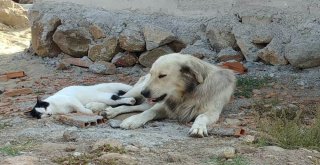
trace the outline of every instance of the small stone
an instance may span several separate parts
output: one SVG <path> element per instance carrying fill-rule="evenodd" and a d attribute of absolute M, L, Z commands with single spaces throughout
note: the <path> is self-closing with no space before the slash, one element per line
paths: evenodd
<path fill-rule="evenodd" d="M 125 147 L 125 150 L 128 151 L 134 152 L 139 151 L 139 148 L 135 146 L 131 145 L 129 145 Z"/>
<path fill-rule="evenodd" d="M 106 145 L 110 145 L 111 147 L 122 148 L 123 146 L 121 142 L 117 140 L 113 139 L 104 139 L 100 140 L 94 143 L 93 148 L 92 146 L 92 150 L 95 150 L 102 146 Z"/>
<path fill-rule="evenodd" d="M 265 146 L 264 149 L 271 152 L 283 152 L 286 150 L 282 148 L 277 146 Z"/>
<path fill-rule="evenodd" d="M 108 62 L 102 61 L 98 61 L 93 64 L 89 66 L 89 71 L 90 71 L 97 74 L 102 74 L 111 75 L 116 73 L 116 66 L 113 64 Z"/>
<path fill-rule="evenodd" d="M 120 124 L 123 122 L 121 120 L 109 119 L 111 120 L 107 120 L 109 121 L 109 125 L 113 128 L 120 128 Z"/>
<path fill-rule="evenodd" d="M 134 53 L 126 52 L 125 53 L 119 52 L 120 53 L 116 54 L 114 58 L 113 58 L 111 62 L 117 66 L 118 67 L 129 67 L 134 65 L 138 62 L 138 58 L 137 57 Z"/>
<path fill-rule="evenodd" d="M 225 121 L 226 124 L 229 125 L 237 126 L 241 124 L 241 121 L 238 119 L 226 118 Z"/>
<path fill-rule="evenodd" d="M 76 157 L 78 157 L 82 155 L 82 153 L 78 152 L 74 152 L 72 155 Z"/>
<path fill-rule="evenodd" d="M 183 158 L 182 155 L 178 154 L 180 153 L 173 152 L 169 152 L 168 154 L 167 161 L 171 163 L 178 162 L 182 162 Z"/>
<path fill-rule="evenodd" d="M 73 65 L 81 67 L 87 68 L 94 63 L 86 56 L 85 56 L 81 58 L 67 58 L 62 60 L 62 63 L 65 63 L 67 65 Z"/>
<path fill-rule="evenodd" d="M 224 147 L 220 150 L 223 152 L 220 153 L 220 157 L 223 157 L 227 159 L 230 159 L 235 157 L 236 149 L 233 147 Z"/>
<path fill-rule="evenodd" d="M 252 135 L 247 135 L 243 137 L 242 136 L 242 140 L 247 143 L 253 143 L 256 139 L 256 137 Z"/>
<path fill-rule="evenodd" d="M 56 66 L 57 71 L 58 70 L 66 70 L 70 68 L 70 64 L 65 63 L 62 62 L 60 63 Z"/>
<path fill-rule="evenodd" d="M 72 152 L 76 150 L 76 147 L 74 146 L 67 146 L 64 150 L 67 152 Z"/>
<path fill-rule="evenodd" d="M 79 136 L 76 131 L 74 131 L 66 130 L 63 134 L 63 139 L 68 142 L 72 141 L 76 141 L 79 137 Z"/>

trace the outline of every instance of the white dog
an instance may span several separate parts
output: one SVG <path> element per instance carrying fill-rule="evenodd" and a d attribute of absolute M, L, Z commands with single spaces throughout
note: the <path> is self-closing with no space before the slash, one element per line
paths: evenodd
<path fill-rule="evenodd" d="M 48 117 L 54 114 L 65 114 L 74 111 L 89 114 L 93 114 L 92 110 L 85 107 L 86 104 L 99 103 L 110 105 L 126 104 L 131 105 L 135 104 L 135 99 L 131 97 L 127 98 L 122 97 L 118 96 L 120 92 L 123 94 L 132 88 L 132 86 L 120 83 L 103 83 L 98 85 L 88 86 L 71 86 L 64 88 L 53 95 L 42 101 L 37 97 L 37 102 L 33 109 L 30 112 L 31 116 L 35 117 L 39 119 L 44 117 Z"/>
<path fill-rule="evenodd" d="M 139 105 L 131 106 L 121 106 L 114 108 L 107 108 L 106 113 L 107 117 L 111 118 L 119 114 L 134 111 L 145 111 L 141 113 L 130 117 L 126 119 L 121 123 L 120 127 L 126 129 L 134 129 L 139 127 L 151 120 L 161 118 L 172 118 L 177 119 L 182 122 L 188 122 L 195 119 L 193 124 L 189 132 L 191 136 L 199 137 L 208 136 L 207 129 L 207 125 L 215 123 L 218 119 L 223 108 L 229 101 L 234 91 L 236 79 L 232 71 L 215 66 L 192 56 L 175 53 L 162 56 L 155 61 L 151 68 L 150 73 L 140 79 L 136 85 L 123 96 L 126 97 L 133 97 L 138 98 L 142 95 L 147 98 L 145 102 Z"/>

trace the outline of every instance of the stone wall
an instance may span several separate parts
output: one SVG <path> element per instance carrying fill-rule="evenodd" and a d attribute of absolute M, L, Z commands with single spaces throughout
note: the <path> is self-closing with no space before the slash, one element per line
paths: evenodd
<path fill-rule="evenodd" d="M 165 0 L 142 3 L 135 0 L 119 2 L 113 1 L 95 1 L 96 3 L 81 0 L 76 2 L 77 4 L 57 0 L 53 2 L 46 0 L 38 0 L 30 10 L 29 17 L 32 24 L 32 47 L 37 55 L 42 56 L 54 57 L 62 53 L 79 58 L 87 55 L 92 61 L 100 61 L 111 62 L 118 66 L 132 66 L 138 63 L 148 68 L 160 56 L 168 53 L 177 52 L 193 55 L 213 63 L 228 60 L 262 61 L 272 65 L 285 65 L 289 63 L 300 68 L 320 66 L 320 7 L 316 0 L 301 1 L 264 1 L 260 3 L 250 0 L 241 1 L 237 0 L 194 1 L 178 0 L 171 1 Z"/>

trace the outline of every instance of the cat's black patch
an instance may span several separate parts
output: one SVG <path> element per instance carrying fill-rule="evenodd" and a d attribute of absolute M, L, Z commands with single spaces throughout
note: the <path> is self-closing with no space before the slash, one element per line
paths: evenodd
<path fill-rule="evenodd" d="M 119 90 L 117 94 L 119 96 L 121 96 L 125 94 L 126 92 L 122 90 Z"/>
<path fill-rule="evenodd" d="M 40 119 L 41 119 L 42 113 L 37 111 L 36 108 L 44 108 L 46 109 L 49 105 L 49 103 L 44 101 L 42 101 L 38 99 L 37 98 L 37 102 L 36 104 L 30 112 L 30 115 L 35 118 Z"/>
<path fill-rule="evenodd" d="M 111 98 L 113 100 L 119 100 L 121 97 L 117 95 L 112 95 Z"/>

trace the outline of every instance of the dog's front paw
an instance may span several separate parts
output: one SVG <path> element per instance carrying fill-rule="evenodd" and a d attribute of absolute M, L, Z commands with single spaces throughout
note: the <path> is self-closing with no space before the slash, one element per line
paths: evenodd
<path fill-rule="evenodd" d="M 124 120 L 120 125 L 121 128 L 126 129 L 135 129 L 140 127 L 144 125 L 146 123 L 142 120 L 141 119 L 139 115 L 135 115 L 133 116 L 132 116 Z"/>
<path fill-rule="evenodd" d="M 189 136 L 193 137 L 197 137 L 201 138 L 205 136 L 207 137 L 208 135 L 207 128 L 205 124 L 200 124 L 194 123 L 189 131 Z"/>
<path fill-rule="evenodd" d="M 127 98 L 123 98 L 123 100 L 125 104 L 134 105 L 136 102 L 135 98 L 131 97 Z"/>
<path fill-rule="evenodd" d="M 120 114 L 118 113 L 120 112 L 118 108 L 120 107 L 115 108 L 109 107 L 108 108 L 107 107 L 103 113 L 102 111 L 102 115 L 106 118 L 110 119 L 115 117 Z"/>

